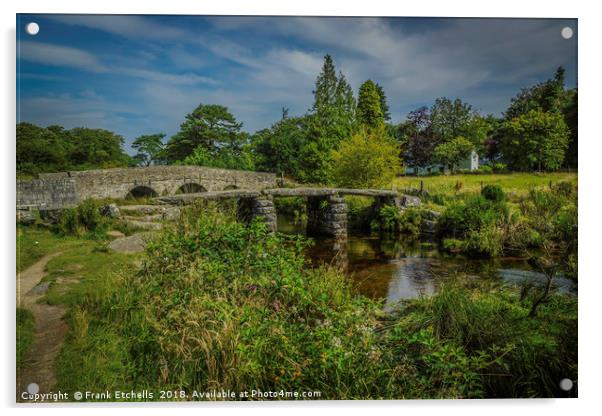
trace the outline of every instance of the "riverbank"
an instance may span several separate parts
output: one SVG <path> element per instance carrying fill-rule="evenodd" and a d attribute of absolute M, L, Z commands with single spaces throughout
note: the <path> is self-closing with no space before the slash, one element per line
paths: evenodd
<path fill-rule="evenodd" d="M 309 268 L 304 253 L 308 245 L 302 236 L 269 235 L 260 223 L 246 226 L 214 208 L 204 206 L 202 216 L 196 207 L 175 226 L 166 228 L 141 257 L 118 255 L 88 245 L 49 262 L 49 279 L 57 279 L 63 272 L 81 277 L 63 293 L 50 292 L 44 301 L 67 305 L 68 336 L 56 362 L 58 389 L 72 393 L 85 387 L 91 391 L 143 389 L 188 391 L 214 388 L 235 391 L 321 391 L 321 399 L 516 397 L 560 397 L 568 394 L 558 389 L 557 377 L 576 379 L 576 298 L 554 293 L 535 317 L 528 317 L 533 295 L 505 286 L 488 287 L 473 280 L 442 286 L 434 296 L 407 301 L 389 313 L 382 312 L 382 303 L 358 294 L 345 274 L 333 267 Z"/>

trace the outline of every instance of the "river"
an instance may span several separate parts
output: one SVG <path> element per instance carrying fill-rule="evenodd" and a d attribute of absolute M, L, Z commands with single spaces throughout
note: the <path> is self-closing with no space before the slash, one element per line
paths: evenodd
<path fill-rule="evenodd" d="M 545 275 L 532 269 L 525 258 L 506 257 L 493 259 L 474 259 L 439 251 L 436 244 L 426 241 L 409 241 L 402 236 L 394 239 L 380 236 L 351 234 L 345 242 L 337 242 L 330 238 L 312 237 L 314 244 L 305 251 L 312 264 L 330 263 L 342 268 L 354 283 L 354 287 L 361 293 L 375 299 L 384 299 L 386 310 L 399 301 L 433 294 L 441 282 L 452 279 L 475 279 L 482 283 L 494 285 L 501 284 L 520 284 L 525 281 L 535 284 L 545 284 L 546 279 Z M 294 223 L 291 217 L 278 214 L 278 231 L 286 233 L 304 234 L 304 225 Z M 577 294 L 577 286 L 572 280 L 562 277 L 555 277 L 554 286 L 563 293 Z"/>

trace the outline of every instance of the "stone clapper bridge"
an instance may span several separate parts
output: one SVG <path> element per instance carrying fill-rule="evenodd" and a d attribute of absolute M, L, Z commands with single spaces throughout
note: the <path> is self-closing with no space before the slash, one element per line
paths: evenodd
<path fill-rule="evenodd" d="M 263 217 L 269 229 L 275 231 L 277 222 L 273 198 L 284 197 L 304 197 L 307 202 L 308 223 L 307 228 L 308 234 L 347 237 L 347 208 L 343 195 L 374 197 L 373 213 L 385 204 L 392 204 L 400 209 L 421 204 L 418 198 L 404 195 L 392 190 L 325 188 L 285 188 L 274 173 L 229 170 L 196 166 L 158 165 L 147 167 L 103 169 L 40 174 L 38 179 L 17 180 L 17 210 L 19 218 L 31 217 L 31 211 L 37 210 L 42 218 L 56 218 L 62 209 L 76 205 L 86 199 L 118 199 L 144 197 L 151 198 L 157 205 L 186 205 L 198 199 L 211 200 L 238 199 L 239 209 L 242 219 L 249 220 L 255 217 Z"/>
<path fill-rule="evenodd" d="M 389 190 L 334 188 L 281 188 L 258 190 L 231 190 L 183 194 L 154 198 L 159 204 L 180 205 L 190 204 L 199 199 L 206 200 L 238 199 L 238 210 L 242 217 L 248 221 L 254 218 L 260 218 L 264 220 L 269 230 L 276 231 L 277 225 L 277 215 L 274 203 L 274 198 L 281 197 L 304 197 L 307 202 L 307 233 L 314 235 L 324 235 L 334 237 L 338 239 L 347 237 L 347 206 L 343 196 L 348 195 L 371 197 L 375 199 L 373 206 L 373 212 L 377 213 L 379 208 L 386 204 L 394 205 L 402 209 L 406 207 L 420 204 L 420 200 L 415 197 L 401 195 L 395 191 Z"/>

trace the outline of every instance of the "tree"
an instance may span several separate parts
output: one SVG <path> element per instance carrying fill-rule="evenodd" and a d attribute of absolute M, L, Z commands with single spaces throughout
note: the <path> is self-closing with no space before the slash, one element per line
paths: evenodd
<path fill-rule="evenodd" d="M 247 139 L 247 134 L 241 133 L 242 123 L 237 122 L 234 116 L 228 111 L 227 107 L 219 105 L 206 105 L 200 104 L 193 112 L 186 115 L 185 121 L 181 124 L 179 132 L 170 139 L 166 147 L 166 154 L 169 160 L 173 161 L 182 160 L 189 155 L 199 146 L 203 146 L 210 151 L 215 151 L 222 147 L 230 147 L 236 149 L 240 149 Z"/>
<path fill-rule="evenodd" d="M 289 175 L 296 178 L 307 178 L 310 172 L 305 172 L 301 167 L 301 157 L 302 149 L 306 146 L 308 138 L 309 120 L 309 116 L 302 117 L 290 117 L 284 118 L 272 125 L 270 129 L 264 129 L 256 133 L 252 138 L 252 144 L 257 160 L 257 169 L 266 171 Z"/>
<path fill-rule="evenodd" d="M 570 131 L 569 143 L 565 158 L 565 163 L 569 166 L 574 167 L 578 167 L 578 93 L 576 89 L 567 91 L 567 101 L 563 110 L 565 121 Z"/>
<path fill-rule="evenodd" d="M 337 148 L 340 142 L 350 136 L 355 128 L 355 101 L 352 90 L 342 73 L 337 77 L 333 61 L 330 55 L 326 55 L 322 69 L 316 80 L 316 86 L 314 91 L 314 102 L 307 120 L 307 134 L 298 154 L 298 174 L 297 179 L 304 182 L 310 182 L 329 183 L 331 175 L 331 158 L 332 150 Z"/>
<path fill-rule="evenodd" d="M 539 110 L 545 112 L 561 112 L 566 102 L 566 98 L 564 89 L 565 79 L 565 71 L 563 67 L 559 67 L 552 78 L 528 88 L 523 88 L 511 101 L 510 105 L 504 114 L 506 119 L 510 120 L 521 115 L 525 115 L 532 110 Z"/>
<path fill-rule="evenodd" d="M 64 138 L 63 128 L 58 132 L 50 128 L 42 128 L 30 123 L 23 122 L 16 125 L 16 166 L 18 175 L 35 175 L 42 172 L 47 172 L 67 170 L 71 165 L 69 158 L 71 146 Z"/>
<path fill-rule="evenodd" d="M 120 167 L 127 166 L 131 158 L 123 150 L 124 141 L 123 137 L 107 130 L 100 129 L 78 128 L 67 130 L 60 126 L 55 125 L 44 128 L 28 123 L 23 122 L 16 125 L 16 147 L 17 175 L 35 175 L 39 173 L 98 168 Z"/>
<path fill-rule="evenodd" d="M 433 156 L 434 160 L 448 167 L 453 174 L 460 161 L 469 157 L 474 147 L 473 143 L 469 140 L 461 136 L 456 137 L 456 138 L 440 144 L 434 149 Z"/>
<path fill-rule="evenodd" d="M 341 143 L 339 149 L 333 152 L 334 170 L 333 174 L 336 185 L 344 187 L 363 188 L 379 187 L 389 185 L 394 178 L 401 170 L 401 165 L 398 157 L 399 149 L 396 143 L 384 134 L 384 129 L 369 129 L 363 126 L 359 131 Z"/>
<path fill-rule="evenodd" d="M 384 116 L 381 107 L 381 95 L 380 95 L 376 84 L 371 80 L 366 80 L 360 87 L 358 95 L 357 114 L 358 122 L 370 128 L 380 128 L 384 123 Z"/>
<path fill-rule="evenodd" d="M 352 90 L 345 77 L 341 72 L 337 78 L 333 61 L 330 55 L 325 55 L 322 69 L 316 80 L 316 85 L 314 91 L 314 102 L 310 111 L 313 116 L 312 119 L 314 130 L 314 136 L 319 136 L 336 145 L 341 140 L 347 137 L 352 133 L 355 123 L 355 111 L 356 105 Z"/>
<path fill-rule="evenodd" d="M 521 170 L 553 170 L 561 167 L 567 149 L 570 132 L 561 113 L 555 112 L 546 112 L 536 109 L 532 109 L 528 113 L 516 117 L 504 123 L 504 134 L 501 146 L 501 150 L 505 161 L 511 168 Z"/>
<path fill-rule="evenodd" d="M 383 88 L 380 84 L 376 83 L 376 87 L 380 98 L 380 105 L 382 114 L 385 121 L 390 121 L 391 119 L 390 111 L 386 96 Z"/>
<path fill-rule="evenodd" d="M 410 112 L 407 117 L 407 121 L 397 126 L 398 131 L 397 136 L 400 137 L 403 144 L 402 158 L 409 166 L 413 167 L 416 171 L 420 168 L 424 168 L 432 163 L 432 155 L 437 142 L 433 136 L 431 126 L 430 113 L 428 108 L 424 106 Z"/>
<path fill-rule="evenodd" d="M 134 157 L 142 166 L 150 166 L 152 162 L 156 164 L 162 160 L 164 155 L 163 154 L 165 146 L 163 142 L 165 135 L 164 133 L 157 133 L 159 134 L 144 135 L 136 138 L 132 144 L 132 148 L 138 152 Z"/>
<path fill-rule="evenodd" d="M 459 136 L 467 137 L 468 130 L 470 130 L 470 124 L 475 115 L 470 104 L 462 102 L 459 98 L 452 101 L 444 96 L 436 100 L 430 111 L 431 123 L 431 127 L 433 134 L 437 141 L 444 142 L 451 140 Z"/>
<path fill-rule="evenodd" d="M 192 153 L 186 157 L 182 163 L 186 165 L 206 166 L 224 169 L 249 170 L 255 170 L 255 165 L 254 157 L 247 145 L 240 149 L 235 149 L 231 147 L 226 147 L 210 150 L 203 146 L 198 146 Z"/>

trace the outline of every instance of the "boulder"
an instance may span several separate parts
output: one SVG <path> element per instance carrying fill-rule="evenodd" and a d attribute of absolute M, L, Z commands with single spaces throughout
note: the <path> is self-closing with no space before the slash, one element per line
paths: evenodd
<path fill-rule="evenodd" d="M 120 211 L 116 204 L 107 204 L 109 205 L 102 206 L 100 209 L 101 215 L 111 218 L 119 218 L 120 214 Z"/>
<path fill-rule="evenodd" d="M 407 207 L 416 207 L 421 205 L 421 201 L 419 197 L 405 195 L 401 198 L 401 202 L 402 206 Z"/>
<path fill-rule="evenodd" d="M 431 210 L 425 210 L 425 215 L 428 220 L 435 221 L 440 217 L 441 213 L 437 211 Z"/>
<path fill-rule="evenodd" d="M 421 232 L 425 234 L 434 234 L 436 231 L 436 227 L 437 223 L 436 221 L 424 219 L 421 223 Z"/>
<path fill-rule="evenodd" d="M 32 211 L 30 210 L 17 210 L 17 222 L 18 222 L 25 225 L 29 225 L 35 223 L 36 219 L 36 217 Z"/>
<path fill-rule="evenodd" d="M 40 218 L 44 221 L 53 224 L 57 224 L 60 220 L 63 209 L 59 208 L 53 208 L 41 207 L 39 210 Z"/>

